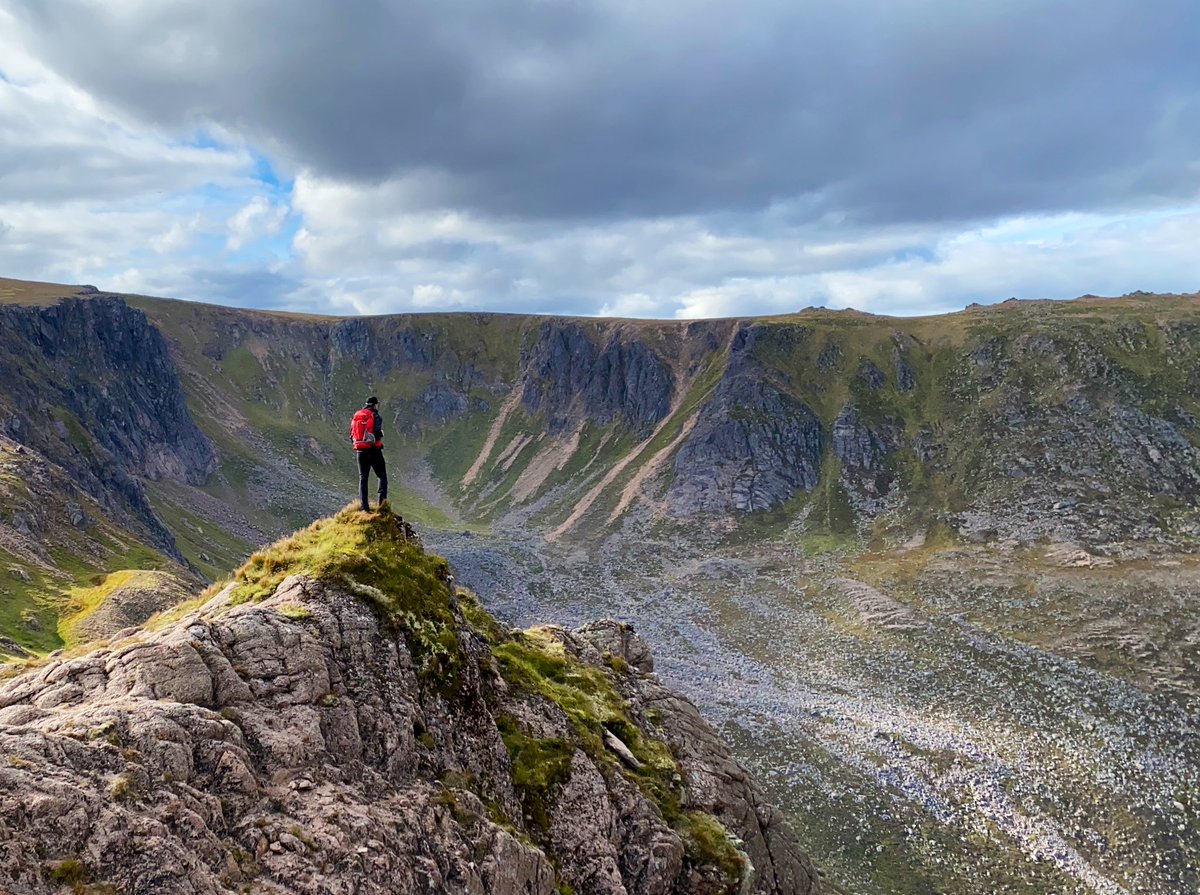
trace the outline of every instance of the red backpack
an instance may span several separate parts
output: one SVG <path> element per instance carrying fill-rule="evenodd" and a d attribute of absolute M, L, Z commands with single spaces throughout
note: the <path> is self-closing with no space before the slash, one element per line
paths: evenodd
<path fill-rule="evenodd" d="M 377 443 L 374 432 L 374 413 L 368 408 L 364 407 L 356 412 L 353 416 L 350 428 L 350 434 L 356 450 L 363 450 L 376 447 Z"/>

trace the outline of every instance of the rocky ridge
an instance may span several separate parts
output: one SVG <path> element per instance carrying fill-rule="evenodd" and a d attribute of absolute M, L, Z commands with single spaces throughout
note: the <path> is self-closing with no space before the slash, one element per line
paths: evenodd
<path fill-rule="evenodd" d="M 499 627 L 466 593 L 452 587 L 445 561 L 425 554 L 397 517 L 346 512 L 253 557 L 230 585 L 151 630 L 128 629 L 88 655 L 55 657 L 0 684 L 0 885 L 18 895 L 55 891 L 216 893 L 244 887 L 258 892 L 685 893 L 816 893 L 819 886 L 790 829 L 691 704 L 657 682 L 648 650 L 629 626 L 614 622 L 516 632 Z"/>
<path fill-rule="evenodd" d="M 806 514 L 810 527 L 844 534 L 943 530 L 970 540 L 1047 537 L 1097 547 L 1137 540 L 1146 548 L 1194 544 L 1200 530 L 1192 505 L 1200 475 L 1200 404 L 1192 396 L 1200 375 L 1200 305 L 1188 296 L 1131 296 L 1122 299 L 1007 303 L 940 317 L 905 320 L 814 310 L 772 319 L 671 322 L 574 320 L 484 315 L 407 315 L 359 320 L 305 319 L 137 298 L 137 304 L 167 337 L 191 406 L 209 422 L 231 407 L 247 421 L 232 428 L 255 442 L 244 463 L 268 466 L 274 480 L 326 482 L 342 446 L 345 410 L 370 390 L 388 395 L 388 420 L 412 479 L 425 476 L 422 496 L 465 523 L 517 522 L 587 540 L 639 511 L 685 524 L 699 517 L 728 528 L 757 513 Z M 226 464 L 240 451 L 239 438 L 218 445 Z M 255 497 L 287 511 L 282 498 L 256 493 Z M 228 498 L 239 503 L 238 482 L 229 479 Z"/>

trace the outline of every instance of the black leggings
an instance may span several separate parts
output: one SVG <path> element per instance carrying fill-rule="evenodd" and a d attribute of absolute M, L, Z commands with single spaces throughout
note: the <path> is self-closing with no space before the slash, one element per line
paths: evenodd
<path fill-rule="evenodd" d="M 368 491 L 368 481 L 370 472 L 374 471 L 379 481 L 379 502 L 387 499 L 388 482 L 385 459 L 381 448 L 368 448 L 368 449 L 356 451 L 360 478 L 360 492 L 361 504 L 363 508 L 369 508 Z"/>

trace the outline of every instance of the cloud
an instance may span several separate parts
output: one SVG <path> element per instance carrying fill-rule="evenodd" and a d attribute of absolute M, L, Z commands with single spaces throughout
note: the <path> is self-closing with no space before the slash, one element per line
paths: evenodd
<path fill-rule="evenodd" d="M 229 234 L 225 244 L 230 251 L 237 251 L 252 241 L 277 234 L 283 226 L 289 210 L 286 206 L 274 203 L 262 195 L 256 195 L 230 218 L 228 225 Z"/>
<path fill-rule="evenodd" d="M 1166 291 L 1200 289 L 1200 204 L 1144 213 L 1027 215 L 973 228 L 938 223 L 828 228 L 821 224 L 789 224 L 771 210 L 721 219 L 710 215 L 565 225 L 538 221 L 510 222 L 455 215 L 390 211 L 392 204 L 379 190 L 342 186 L 328 191 L 300 177 L 294 200 L 306 223 L 296 245 L 305 270 L 338 290 L 359 313 L 382 313 L 392 309 L 469 308 L 626 316 L 685 317 L 785 313 L 814 305 L 853 307 L 878 313 L 934 313 L 1012 296 L 1069 298 L 1085 292 L 1118 294 L 1139 289 Z"/>
<path fill-rule="evenodd" d="M 434 307 L 669 316 L 782 311 L 819 303 L 914 313 L 995 297 L 1200 286 L 1187 244 L 1200 196 L 1200 78 L 1190 38 L 1200 29 L 1200 8 L 1191 0 L 979 0 L 850 0 L 835 4 L 770 0 L 634 3 L 617 0 L 453 0 L 443 3 L 302 4 L 245 0 L 236 8 L 190 0 L 166 4 L 138 0 L 0 0 L 0 217 L 0 264 L 8 274 L 86 279 L 236 303 L 369 313 Z"/>
<path fill-rule="evenodd" d="M 201 147 L 192 145 L 144 123 L 123 121 L 118 114 L 26 53 L 20 42 L 12 38 L 11 21 L 0 10 L 0 70 L 7 73 L 0 81 L 0 195 L 5 203 L 94 200 L 119 201 L 132 195 L 151 193 L 177 193 L 209 184 L 233 184 L 251 162 L 248 154 L 233 147 Z"/>
<path fill-rule="evenodd" d="M 0 211 L 0 269 L 7 275 L 66 282 L 93 282 L 108 288 L 147 292 L 164 288 L 182 296 L 227 300 L 231 294 L 216 290 L 219 280 L 204 277 L 204 270 L 221 260 L 215 256 L 226 237 L 239 250 L 278 231 L 282 223 L 275 194 L 258 176 L 255 155 L 238 141 L 176 133 L 139 120 L 63 78 L 18 40 L 12 17 L 0 8 Z M 248 293 L 261 302 L 262 291 Z"/>
<path fill-rule="evenodd" d="M 467 0 L 435 4 L 296 4 L 275 0 L 246 0 L 234 14 L 199 0 L 163 3 L 17 2 L 25 38 L 60 72 L 94 94 L 147 120 L 186 128 L 214 122 L 276 147 L 298 167 L 335 180 L 367 184 L 412 177 L 411 205 L 462 208 L 503 216 L 560 218 L 656 216 L 758 208 L 780 197 L 811 196 L 810 214 L 834 212 L 860 221 L 965 218 L 1193 195 L 1200 184 L 1194 163 L 1200 120 L 1195 102 L 1200 81 L 1190 36 L 1200 31 L 1200 8 L 1189 0 L 983 0 L 854 0 L 841 4 L 715 0 L 702 8 L 677 0 L 648 5 L 611 2 L 549 4 L 527 0 Z"/>
<path fill-rule="evenodd" d="M 812 304 L 882 313 L 933 314 L 956 310 L 971 302 L 992 303 L 1011 296 L 1027 298 L 1072 298 L 1082 294 L 1081 283 L 1088 283 L 1097 294 L 1118 295 L 1139 290 L 1157 292 L 1200 291 L 1200 259 L 1194 249 L 1200 237 L 1200 206 L 1169 214 L 1154 214 L 1133 218 L 1068 215 L 1011 220 L 1000 226 L 946 234 L 931 242 L 927 252 L 907 252 L 858 267 L 832 266 L 824 271 L 798 276 L 729 281 L 682 295 L 675 316 L 685 318 L 737 315 L 752 307 L 759 313 L 785 313 Z"/>

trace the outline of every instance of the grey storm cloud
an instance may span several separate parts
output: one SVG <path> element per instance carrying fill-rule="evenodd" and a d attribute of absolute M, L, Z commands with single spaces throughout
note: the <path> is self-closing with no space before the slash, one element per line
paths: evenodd
<path fill-rule="evenodd" d="M 253 0 L 133 4 L 10 0 L 30 46 L 63 76 L 148 122 L 170 129 L 220 128 L 265 147 L 296 169 L 351 183 L 405 182 L 410 207 L 469 209 L 497 217 L 576 221 L 740 212 L 778 206 L 797 223 L 821 219 L 866 224 L 970 220 L 1014 213 L 1130 207 L 1194 197 L 1200 188 L 1200 66 L 1194 62 L 1200 7 L 1194 0 L 868 0 L 813 3 L 790 0 L 603 2 L 532 0 L 318 3 Z"/>

